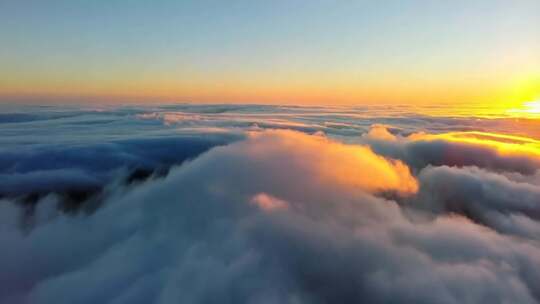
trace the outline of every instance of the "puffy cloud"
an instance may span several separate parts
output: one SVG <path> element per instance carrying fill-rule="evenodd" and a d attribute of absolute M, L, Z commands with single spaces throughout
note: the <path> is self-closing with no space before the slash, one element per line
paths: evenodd
<path fill-rule="evenodd" d="M 263 193 L 260 193 L 256 195 L 251 199 L 251 203 L 257 206 L 263 210 L 271 212 L 272 211 L 283 209 L 287 209 L 289 205 L 288 203 L 284 201 L 267 194 Z"/>
<path fill-rule="evenodd" d="M 417 183 L 410 173 L 409 168 L 400 161 L 388 160 L 374 153 L 367 147 L 363 146 L 343 144 L 319 135 L 307 136 L 302 133 L 287 131 L 268 131 L 264 133 L 252 132 L 249 140 L 241 145 L 246 145 L 245 149 L 251 159 L 256 159 L 252 165 L 255 169 L 259 163 L 263 163 L 267 160 L 279 160 L 280 167 L 262 168 L 271 175 L 277 170 L 285 170 L 289 168 L 301 166 L 303 171 L 308 173 L 298 177 L 296 172 L 289 171 L 290 176 L 300 179 L 313 178 L 322 185 L 327 184 L 342 185 L 347 188 L 352 186 L 369 191 L 379 191 L 394 190 L 402 194 L 413 193 L 417 190 Z M 241 155 L 239 152 L 234 155 Z"/>
<path fill-rule="evenodd" d="M 13 220 L 19 210 L 6 202 L 0 205 L 5 217 L 0 235 L 4 250 L 0 251 L 0 281 L 3 287 L 0 302 L 43 303 L 177 303 L 334 303 L 338 302 L 465 303 L 504 302 L 537 303 L 540 295 L 537 283 L 540 278 L 540 248 L 537 243 L 520 240 L 496 232 L 460 216 L 440 214 L 432 220 L 417 222 L 399 204 L 378 196 L 381 190 L 397 190 L 415 196 L 416 182 L 403 164 L 377 156 L 369 148 L 342 144 L 318 135 L 309 135 L 288 131 L 271 131 L 250 134 L 247 140 L 215 148 L 171 171 L 167 177 L 131 187 L 118 187 L 108 194 L 103 206 L 90 215 L 69 216 L 61 214 L 46 215 L 27 235 L 20 231 Z"/>
<path fill-rule="evenodd" d="M 1 191 L 43 191 L 35 200 L 32 213 L 11 198 L 0 199 L 0 303 L 358 303 L 540 303 L 540 255 L 540 182 L 536 140 L 495 133 L 510 126 L 503 120 L 432 117 L 409 113 L 399 108 L 290 107 L 210 105 L 173 105 L 160 107 L 80 110 L 34 109 L 31 115 L 0 116 L 0 179 L 4 181 Z M 100 185 L 99 199 L 88 212 L 64 212 L 64 191 L 95 184 Z M 146 178 L 162 166 L 166 166 L 160 178 Z M 523 128 L 517 122 L 510 131 L 519 133 Z M 140 168 L 129 172 L 122 168 Z"/>
<path fill-rule="evenodd" d="M 503 233 L 522 237 L 526 239 L 538 239 L 540 212 L 540 189 L 538 179 L 540 172 L 540 142 L 534 139 L 516 136 L 481 132 L 456 132 L 439 134 L 417 133 L 406 136 L 389 137 L 387 133 L 391 135 L 386 126 L 373 126 L 370 132 L 362 138 L 380 153 L 401 159 L 414 168 L 418 175 L 420 190 L 417 196 L 407 201 L 408 206 L 428 211 L 427 215 L 436 216 L 441 214 L 456 213 Z"/>
<path fill-rule="evenodd" d="M 416 133 L 406 136 L 395 138 L 376 136 L 372 134 L 383 134 L 390 133 L 380 126 L 375 126 L 367 135 L 363 137 L 363 141 L 367 143 L 378 153 L 402 160 L 415 169 L 420 170 L 428 165 L 439 166 L 443 165 L 452 166 L 475 166 L 498 171 L 518 172 L 530 175 L 535 173 L 540 167 L 540 142 L 534 139 L 522 137 L 481 132 L 458 132 L 439 134 Z"/>
<path fill-rule="evenodd" d="M 377 140 L 390 141 L 394 141 L 398 138 L 393 134 L 388 131 L 389 126 L 384 125 L 376 124 L 371 126 L 369 131 L 365 136 L 370 139 Z"/>
<path fill-rule="evenodd" d="M 426 203 L 435 208 L 438 202 L 442 204 L 450 211 L 462 210 L 466 208 L 481 208 L 508 213 L 521 213 L 540 218 L 540 187 L 524 183 L 515 182 L 510 180 L 504 176 L 473 167 L 459 168 L 443 166 L 441 167 L 429 167 L 421 171 L 419 178 L 422 184 L 422 190 L 429 194 L 429 198 L 426 198 Z"/>
<path fill-rule="evenodd" d="M 77 145 L 63 144 L 50 144 L 28 145 L 21 147 L 0 149 L 0 197 L 11 197 L 28 195 L 37 193 L 44 194 L 52 192 L 63 192 L 73 190 L 89 190 L 101 188 L 116 178 L 122 170 L 166 171 L 170 166 L 177 165 L 202 153 L 215 146 L 224 144 L 243 138 L 241 134 L 213 133 L 201 134 L 180 134 L 175 137 L 161 137 L 114 140 L 96 143 L 91 142 Z"/>
<path fill-rule="evenodd" d="M 504 176 L 473 167 L 460 168 L 441 166 L 443 167 L 428 167 L 420 172 L 419 179 L 422 186 L 419 195 L 414 198 L 415 208 L 423 208 L 435 213 L 458 213 L 503 232 L 522 236 L 527 239 L 535 239 L 540 240 L 540 234 L 536 233 L 540 231 L 540 187 L 526 183 L 513 181 Z"/>
<path fill-rule="evenodd" d="M 70 189 L 75 189 L 96 188 L 101 186 L 102 182 L 95 177 L 83 171 L 75 169 L 58 169 L 56 170 L 34 171 L 27 173 L 22 173 L 0 174 L 0 193 L 6 195 L 13 195 L 37 192 L 53 192 L 64 191 Z"/>

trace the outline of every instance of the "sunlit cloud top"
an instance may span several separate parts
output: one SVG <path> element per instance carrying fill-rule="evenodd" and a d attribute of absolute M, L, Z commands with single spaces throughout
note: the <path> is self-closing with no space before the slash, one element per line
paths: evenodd
<path fill-rule="evenodd" d="M 2 42 L 0 53 L 0 97 L 1 101 L 38 100 L 55 101 L 90 100 L 135 101 L 230 102 L 315 104 L 407 103 L 413 104 L 448 103 L 479 103 L 511 108 L 540 97 L 540 2 L 534 0 L 512 1 L 250 1 L 29 1 L 7 0 L 0 3 L 0 35 Z"/>

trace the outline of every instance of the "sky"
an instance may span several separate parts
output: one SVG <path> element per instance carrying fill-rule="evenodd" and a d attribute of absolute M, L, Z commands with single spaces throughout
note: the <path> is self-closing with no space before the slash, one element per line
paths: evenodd
<path fill-rule="evenodd" d="M 540 96 L 540 2 L 536 0 L 494 1 L 414 1 L 205 1 L 104 1 L 60 0 L 42 1 L 0 0 L 0 101 L 46 103 L 89 101 L 120 102 L 266 103 L 281 104 L 343 104 L 348 105 L 382 103 L 397 104 L 486 104 L 503 107 L 537 100 Z"/>

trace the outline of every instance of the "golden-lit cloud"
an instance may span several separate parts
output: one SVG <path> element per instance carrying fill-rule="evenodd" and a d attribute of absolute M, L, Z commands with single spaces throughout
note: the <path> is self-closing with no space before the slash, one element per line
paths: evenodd
<path fill-rule="evenodd" d="M 460 131 L 437 133 L 418 132 L 408 135 L 400 135 L 390 138 L 385 133 L 384 126 L 374 126 L 371 131 L 361 138 L 367 142 L 374 151 L 380 154 L 402 160 L 417 171 L 428 166 L 475 167 L 498 171 L 517 172 L 523 174 L 533 175 L 540 167 L 540 140 L 528 137 L 491 132 L 473 131 Z"/>
<path fill-rule="evenodd" d="M 252 198 L 250 202 L 251 203 L 256 206 L 265 211 L 270 212 L 276 211 L 282 209 L 287 209 L 289 205 L 287 202 L 280 199 L 274 197 L 265 193 L 259 193 Z"/>
<path fill-rule="evenodd" d="M 372 125 L 369 131 L 366 135 L 366 137 L 377 140 L 381 140 L 392 141 L 396 140 L 396 136 L 388 131 L 388 126 L 380 124 L 375 124 L 373 125 Z"/>
<path fill-rule="evenodd" d="M 385 158 L 376 154 L 368 146 L 352 145 L 344 144 L 330 139 L 322 135 L 307 135 L 303 133 L 283 130 L 279 131 L 256 132 L 251 133 L 246 146 L 247 155 L 257 162 L 267 162 L 271 160 L 276 160 L 284 170 L 293 170 L 303 175 L 307 178 L 316 180 L 322 184 L 335 185 L 339 187 L 355 188 L 370 192 L 385 191 L 396 191 L 402 194 L 410 194 L 417 191 L 418 186 L 407 165 L 400 161 Z"/>
<path fill-rule="evenodd" d="M 414 134 L 410 136 L 410 139 L 414 141 L 425 140 L 442 140 L 450 142 L 461 143 L 490 148 L 502 155 L 519 156 L 526 156 L 540 159 L 540 141 L 538 140 L 526 137 L 495 133 L 474 131 L 470 131 L 468 132 L 452 132 L 441 134 Z"/>

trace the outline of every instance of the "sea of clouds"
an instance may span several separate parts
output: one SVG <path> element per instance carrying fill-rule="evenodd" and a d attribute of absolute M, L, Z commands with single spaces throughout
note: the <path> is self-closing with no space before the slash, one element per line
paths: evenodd
<path fill-rule="evenodd" d="M 405 107 L 299 107 L 240 105 L 187 105 L 112 107 L 4 106 L 0 110 L 0 303 L 423 303 L 540 303 L 540 140 L 539 121 L 506 117 L 486 117 L 426 115 L 426 111 Z"/>

